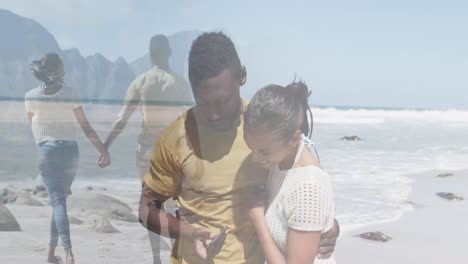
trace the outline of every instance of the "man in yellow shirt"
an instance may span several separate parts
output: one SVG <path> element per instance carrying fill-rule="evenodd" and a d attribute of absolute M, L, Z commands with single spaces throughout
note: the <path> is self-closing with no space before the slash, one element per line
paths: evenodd
<path fill-rule="evenodd" d="M 252 201 L 252 191 L 264 184 L 268 172 L 252 162 L 250 158 L 250 151 L 243 138 L 243 114 L 248 102 L 240 97 L 240 88 L 246 81 L 246 69 L 241 64 L 233 43 L 224 33 L 204 33 L 193 42 L 189 57 L 189 77 L 195 99 L 196 105 L 180 116 L 167 128 L 162 131 L 156 143 L 150 162 L 150 168 L 144 179 L 139 214 L 140 220 L 145 227 L 157 233 L 176 239 L 171 258 L 171 263 L 264 263 L 263 253 L 254 228 L 248 216 L 248 210 Z M 174 199 L 176 206 L 180 208 L 178 218 L 174 217 L 161 209 L 161 203 L 170 198 Z M 223 226 L 228 226 L 230 231 L 221 242 L 211 247 L 210 243 Z M 333 245 L 336 235 L 332 239 Z"/>
<path fill-rule="evenodd" d="M 180 105 L 179 109 L 182 109 L 184 104 L 192 105 L 191 92 L 188 83 L 169 68 L 169 59 L 171 52 L 168 39 L 165 35 L 156 35 L 151 38 L 149 48 L 149 52 L 153 68 L 137 77 L 130 85 L 125 96 L 124 103 L 114 122 L 104 145 L 108 148 L 126 126 L 128 120 L 141 103 L 142 124 L 141 131 L 138 138 L 138 146 L 136 154 L 136 164 L 140 180 L 143 181 L 143 177 L 149 171 L 149 159 L 153 150 L 155 142 L 162 127 L 169 125 L 183 111 L 174 111 L 174 107 L 163 106 L 169 104 Z M 153 263 L 161 263 L 159 256 L 161 242 L 159 236 L 149 231 L 149 236 L 153 253 Z M 166 208 L 174 208 L 172 201 L 166 203 Z"/>

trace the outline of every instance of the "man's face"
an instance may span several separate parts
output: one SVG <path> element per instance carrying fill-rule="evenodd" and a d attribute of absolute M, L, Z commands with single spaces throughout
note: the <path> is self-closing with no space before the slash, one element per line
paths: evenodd
<path fill-rule="evenodd" d="M 233 124 L 239 116 L 241 111 L 240 86 L 243 84 L 243 80 L 235 80 L 230 69 L 226 69 L 217 76 L 206 80 L 201 80 L 193 90 L 196 103 L 196 107 L 207 120 L 210 127 L 217 130 L 226 130 L 232 127 Z"/>

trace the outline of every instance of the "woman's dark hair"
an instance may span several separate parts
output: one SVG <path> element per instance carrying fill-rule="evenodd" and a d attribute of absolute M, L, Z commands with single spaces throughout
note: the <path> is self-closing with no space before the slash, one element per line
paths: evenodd
<path fill-rule="evenodd" d="M 189 55 L 189 79 L 193 89 L 200 81 L 209 79 L 217 76 L 226 69 L 231 69 L 233 76 L 236 80 L 240 80 L 242 77 L 242 70 L 240 61 L 234 45 L 231 39 L 221 32 L 211 32 L 209 33 L 205 33 L 199 36 L 193 43 Z"/>
<path fill-rule="evenodd" d="M 32 61 L 31 65 L 31 69 L 38 80 L 43 81 L 46 85 L 51 84 L 56 82 L 58 78 L 57 72 L 62 66 L 63 68 L 63 63 L 58 54 L 54 53 L 46 53 L 40 60 L 36 60 Z"/>
<path fill-rule="evenodd" d="M 312 116 L 308 102 L 308 98 L 310 94 L 305 83 L 300 81 L 295 83 L 295 81 L 285 87 L 278 85 L 271 84 L 264 87 L 258 91 L 248 105 L 246 112 L 244 113 L 245 127 L 251 131 L 255 129 L 261 128 L 265 131 L 272 131 L 278 133 L 282 142 L 287 142 L 292 139 L 295 132 L 299 130 L 308 137 L 312 129 Z M 311 126 L 309 129 L 308 114 L 310 112 L 311 120 Z"/>

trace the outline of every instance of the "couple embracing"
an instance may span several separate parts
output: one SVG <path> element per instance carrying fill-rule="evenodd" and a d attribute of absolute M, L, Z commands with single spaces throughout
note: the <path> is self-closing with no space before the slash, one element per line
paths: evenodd
<path fill-rule="evenodd" d="M 269 85 L 259 90 L 250 103 L 240 97 L 240 87 L 246 83 L 246 68 L 242 66 L 232 41 L 222 33 L 204 33 L 194 41 L 189 56 L 189 78 L 196 104 L 177 118 L 171 125 L 160 133 L 150 159 L 150 166 L 143 181 L 139 215 L 141 223 L 151 231 L 176 240 L 171 255 L 171 263 L 264 263 L 265 259 L 269 263 L 335 263 L 331 256 L 338 233 L 338 225 L 334 217 L 333 195 L 330 178 L 312 153 L 311 132 L 311 113 L 307 103 L 309 91 L 303 82 L 294 82 L 287 86 Z M 176 217 L 167 212 L 162 205 L 171 197 L 178 208 Z M 228 231 L 216 236 L 223 227 L 227 227 Z"/>

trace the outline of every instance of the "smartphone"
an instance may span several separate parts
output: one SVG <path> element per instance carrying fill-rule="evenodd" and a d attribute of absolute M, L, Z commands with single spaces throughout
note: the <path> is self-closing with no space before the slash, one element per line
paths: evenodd
<path fill-rule="evenodd" d="M 212 241 L 210 244 L 210 246 L 214 245 L 226 232 L 228 230 L 228 226 L 225 226 L 220 232 Z"/>

